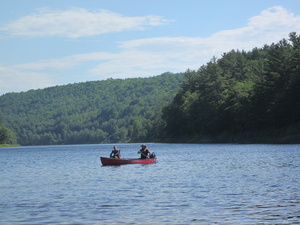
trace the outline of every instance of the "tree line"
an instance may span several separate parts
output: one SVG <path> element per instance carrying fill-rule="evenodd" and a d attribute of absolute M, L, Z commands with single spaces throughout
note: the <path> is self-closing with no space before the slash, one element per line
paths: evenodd
<path fill-rule="evenodd" d="M 22 145 L 35 145 L 140 142 L 158 141 L 163 142 L 239 142 L 257 143 L 261 142 L 274 143 L 300 143 L 300 62 L 300 37 L 293 31 L 288 40 L 284 39 L 278 42 L 248 51 L 235 50 L 225 53 L 218 59 L 214 57 L 206 64 L 202 66 L 197 70 L 188 70 L 183 73 L 166 73 L 156 76 L 147 78 L 113 79 L 65 85 L 18 93 L 10 93 L 0 96 L 0 118 L 3 122 L 0 126 L 0 144 L 1 142 L 1 129 L 6 135 L 6 140 L 15 141 Z"/>
<path fill-rule="evenodd" d="M 66 144 L 101 143 L 153 141 L 156 135 L 161 114 L 162 107 L 171 101 L 175 95 L 183 78 L 182 74 L 167 73 L 147 78 L 116 79 L 112 79 L 65 85 L 18 93 L 8 93 L 0 97 L 0 116 L 7 127 L 16 134 L 18 143 L 22 145 L 43 145 Z"/>
<path fill-rule="evenodd" d="M 163 118 L 165 122 L 164 139 L 171 141 L 214 142 L 260 142 L 283 143 L 300 143 L 300 137 L 300 55 L 300 37 L 293 31 L 288 40 L 284 39 L 275 44 L 266 45 L 261 48 L 255 48 L 248 52 L 235 50 L 223 54 L 220 59 L 214 58 L 196 71 L 188 70 L 184 73 L 184 80 L 180 89 L 171 103 L 163 109 Z"/>
<path fill-rule="evenodd" d="M 0 121 L 0 142 L 1 146 L 3 143 L 4 145 L 9 144 L 16 144 L 17 142 L 16 134 L 10 129 L 5 126 L 1 120 Z"/>

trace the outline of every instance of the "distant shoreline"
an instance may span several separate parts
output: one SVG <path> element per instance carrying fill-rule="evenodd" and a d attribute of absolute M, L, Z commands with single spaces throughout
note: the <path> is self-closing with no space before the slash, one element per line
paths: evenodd
<path fill-rule="evenodd" d="M 19 147 L 22 145 L 16 144 L 0 144 L 0 148 L 4 148 L 15 147 Z"/>

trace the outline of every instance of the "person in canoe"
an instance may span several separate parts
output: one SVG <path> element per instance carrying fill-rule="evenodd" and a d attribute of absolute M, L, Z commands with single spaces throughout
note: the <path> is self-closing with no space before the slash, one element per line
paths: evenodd
<path fill-rule="evenodd" d="M 146 147 L 147 146 L 143 144 L 142 146 L 141 144 L 141 149 L 136 153 L 140 153 L 141 155 L 141 157 L 139 158 L 143 159 L 150 158 L 152 154 L 150 150 Z"/>
<path fill-rule="evenodd" d="M 110 158 L 119 158 L 120 160 L 121 156 L 120 151 L 122 150 L 118 149 L 117 150 L 117 146 L 113 146 L 113 149 L 110 155 Z"/>

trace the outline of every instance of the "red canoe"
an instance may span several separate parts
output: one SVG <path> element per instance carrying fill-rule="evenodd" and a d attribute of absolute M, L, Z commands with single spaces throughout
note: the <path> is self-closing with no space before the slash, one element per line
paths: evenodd
<path fill-rule="evenodd" d="M 154 163 L 156 162 L 156 158 L 150 159 L 122 159 L 114 158 L 100 157 L 101 162 L 104 166 L 113 165 L 117 165 L 134 164 L 147 164 Z"/>

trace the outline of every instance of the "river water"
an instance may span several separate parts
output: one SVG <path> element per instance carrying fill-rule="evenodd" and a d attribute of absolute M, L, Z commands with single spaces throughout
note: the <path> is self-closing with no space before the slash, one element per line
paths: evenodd
<path fill-rule="evenodd" d="M 85 145 L 45 146 L 23 147 L 0 149 L 0 224 L 185 224 L 300 224 L 300 145 L 249 145 L 219 144 L 170 144 L 148 143 L 148 147 L 158 155 L 157 163 L 148 165 L 102 166 L 98 157 L 110 155 L 113 144 Z M 122 157 L 131 158 L 138 157 L 137 151 L 141 144 L 117 144 L 122 150 Z"/>

